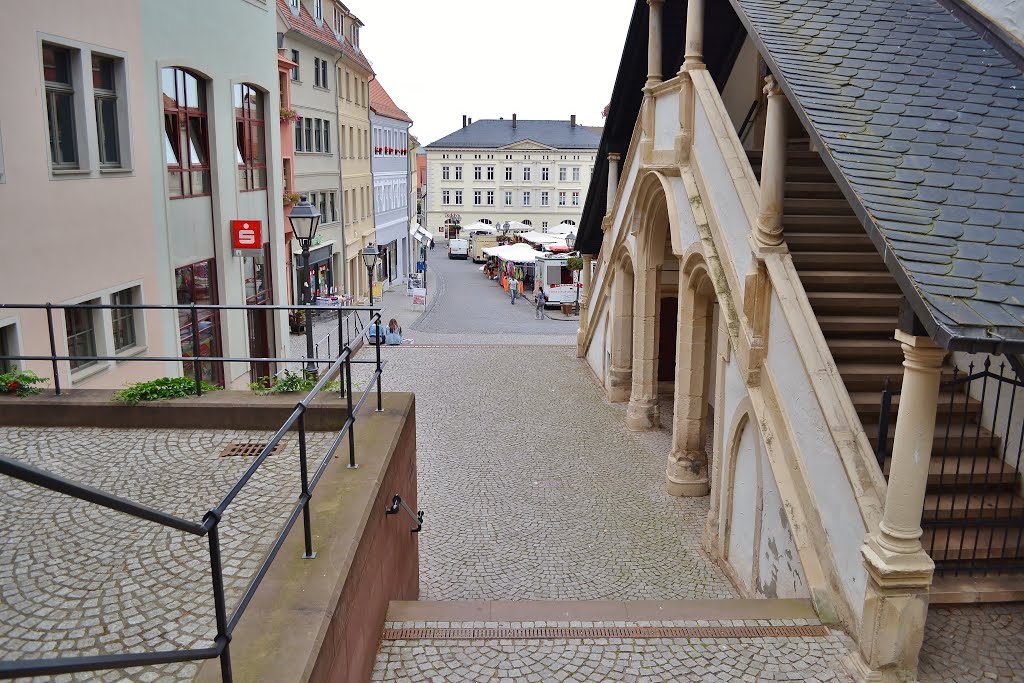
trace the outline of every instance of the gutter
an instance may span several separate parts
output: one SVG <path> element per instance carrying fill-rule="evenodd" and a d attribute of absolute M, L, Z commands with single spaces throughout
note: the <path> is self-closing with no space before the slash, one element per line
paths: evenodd
<path fill-rule="evenodd" d="M 347 214 L 344 195 L 343 164 L 343 141 L 341 133 L 340 120 L 340 83 L 337 82 L 338 66 L 344 57 L 343 51 L 334 63 L 334 71 L 333 76 L 336 82 L 337 93 L 334 98 L 335 110 L 336 137 L 338 141 L 337 147 L 339 190 L 339 204 L 342 213 L 341 240 L 342 268 L 342 290 L 344 294 L 352 294 L 347 282 L 348 274 L 347 243 L 347 227 L 346 218 Z"/>

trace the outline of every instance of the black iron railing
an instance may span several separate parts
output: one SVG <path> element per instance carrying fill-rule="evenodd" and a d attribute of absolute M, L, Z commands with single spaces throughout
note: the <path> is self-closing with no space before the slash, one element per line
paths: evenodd
<path fill-rule="evenodd" d="M 315 558 L 312 541 L 310 502 L 315 488 L 342 442 L 347 436 L 350 468 L 357 468 L 354 429 L 356 419 L 376 380 L 377 411 L 382 411 L 381 379 L 383 367 L 379 346 L 374 360 L 353 360 L 352 343 L 346 343 L 334 359 L 312 361 L 329 366 L 306 396 L 302 399 L 219 503 L 204 514 L 202 521 L 189 520 L 65 478 L 53 473 L 0 455 L 0 473 L 10 477 L 150 522 L 208 539 L 212 588 L 217 632 L 211 647 L 179 650 L 72 657 L 0 660 L 0 679 L 50 675 L 154 665 L 219 658 L 223 681 L 233 681 L 229 646 L 232 633 L 300 515 L 303 521 L 305 558 Z M 238 604 L 229 616 L 222 572 L 219 524 L 229 506 L 289 431 L 294 429 L 298 435 L 300 474 L 298 498 L 265 559 L 249 583 Z M 0 304 L 1 309 L 45 309 L 49 325 L 51 356 L 24 355 L 0 357 L 8 361 L 51 361 L 57 393 L 61 393 L 57 371 L 59 361 L 115 360 L 127 362 L 160 361 L 194 362 L 197 368 L 199 358 L 192 356 L 169 357 L 139 356 L 126 357 L 57 355 L 52 311 L 78 308 L 87 309 L 188 310 L 195 326 L 195 310 L 307 309 L 311 306 L 215 306 L 99 305 L 18 305 Z M 335 376 L 339 377 L 341 395 L 347 398 L 347 417 L 329 447 L 310 472 L 307 448 L 305 416 L 311 403 Z M 373 375 L 357 400 L 352 394 L 352 365 L 374 364 Z M 202 357 L 202 362 L 306 362 L 305 358 Z M 350 307 L 342 310 L 368 311 L 371 321 L 380 324 L 380 308 Z M 339 310 L 339 331 L 343 316 Z"/>
<path fill-rule="evenodd" d="M 937 574 L 983 575 L 1024 571 L 1024 497 L 1020 496 L 1022 455 L 1024 451 L 1024 412 L 1018 408 L 1017 391 L 1024 388 L 1024 381 L 1015 374 L 1007 375 L 1005 361 L 994 370 L 991 358 L 986 358 L 979 370 L 972 362 L 965 373 L 953 367 L 951 378 L 941 382 L 927 492 L 922 521 L 924 547 L 935 561 Z M 893 399 L 901 393 L 887 381 L 882 395 L 875 455 L 882 472 L 891 453 Z"/>
<path fill-rule="evenodd" d="M 753 128 L 753 124 L 756 119 L 756 115 L 760 107 L 760 99 L 755 99 L 750 106 L 738 130 L 738 137 L 742 144 Z"/>

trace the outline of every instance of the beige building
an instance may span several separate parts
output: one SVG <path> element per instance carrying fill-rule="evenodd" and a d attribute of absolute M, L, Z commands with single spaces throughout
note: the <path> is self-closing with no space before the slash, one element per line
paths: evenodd
<path fill-rule="evenodd" d="M 510 119 L 472 121 L 464 116 L 462 128 L 426 146 L 426 227 L 435 234 L 446 225 L 519 221 L 541 232 L 562 224 L 577 225 L 583 209 L 600 138 L 600 130 L 577 124 L 575 114 L 568 121 L 521 120 L 514 114 Z"/>
<path fill-rule="evenodd" d="M 858 643 L 847 664 L 856 681 L 914 681 L 930 602 L 996 601 L 1019 598 L 1024 569 L 1021 429 L 1024 329 L 1020 227 L 1024 226 L 1024 153 L 1020 24 L 999 25 L 1007 3 L 960 4 L 954 15 L 941 2 L 788 2 L 785 13 L 766 0 L 719 3 L 637 0 L 577 244 L 586 266 L 578 351 L 613 401 L 627 403 L 624 426 L 633 431 L 671 428 L 673 445 L 666 454 L 665 488 L 673 496 L 710 496 L 703 548 L 727 568 L 742 595 L 812 600 L 822 619 L 845 629 Z"/>

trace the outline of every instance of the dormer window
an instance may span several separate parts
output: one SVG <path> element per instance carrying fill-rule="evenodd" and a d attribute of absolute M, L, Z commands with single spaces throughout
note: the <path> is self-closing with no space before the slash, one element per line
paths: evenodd
<path fill-rule="evenodd" d="M 333 11 L 334 33 L 340 36 L 343 35 L 343 14 L 338 6 L 334 6 Z"/>
<path fill-rule="evenodd" d="M 299 6 L 300 0 L 289 0 L 290 6 L 293 12 L 297 14 L 299 11 Z"/>
<path fill-rule="evenodd" d="M 322 0 L 314 0 L 313 7 L 314 5 L 314 17 L 317 22 L 322 22 L 323 18 L 323 13 Z"/>
<path fill-rule="evenodd" d="M 357 24 L 353 23 L 350 29 L 350 39 L 353 46 L 358 47 L 359 43 L 359 28 Z"/>

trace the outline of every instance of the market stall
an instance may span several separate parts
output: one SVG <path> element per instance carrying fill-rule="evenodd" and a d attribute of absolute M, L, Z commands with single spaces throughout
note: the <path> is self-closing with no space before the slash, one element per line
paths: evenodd
<path fill-rule="evenodd" d="M 489 257 L 488 263 L 484 266 L 485 272 L 499 281 L 503 289 L 508 292 L 508 279 L 510 275 L 514 276 L 519 283 L 519 290 L 520 294 L 533 287 L 535 261 L 544 254 L 523 243 L 484 248 L 482 252 Z"/>

